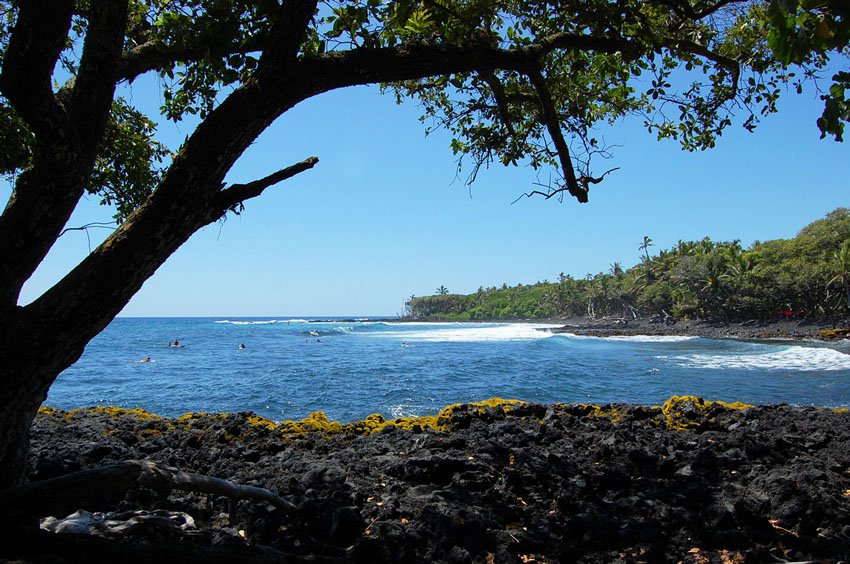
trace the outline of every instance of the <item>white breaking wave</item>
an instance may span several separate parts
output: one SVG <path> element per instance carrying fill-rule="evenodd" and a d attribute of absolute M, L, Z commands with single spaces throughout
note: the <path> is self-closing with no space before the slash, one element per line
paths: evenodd
<path fill-rule="evenodd" d="M 634 335 L 632 336 L 615 336 L 607 337 L 607 339 L 624 341 L 637 342 L 659 343 L 676 342 L 688 341 L 700 338 L 693 336 L 675 336 L 669 335 L 665 336 L 641 335 Z"/>
<path fill-rule="evenodd" d="M 306 322 L 303 320 L 274 320 L 246 321 L 218 320 L 214 322 L 220 324 L 243 325 L 266 325 L 286 323 L 293 323 Z"/>
<path fill-rule="evenodd" d="M 405 341 L 428 342 L 486 342 L 509 341 L 527 341 L 550 338 L 555 335 L 547 331 L 537 330 L 553 328 L 549 325 L 525 324 L 501 324 L 493 326 L 481 326 L 465 324 L 450 324 L 450 327 L 436 329 L 428 328 L 418 331 L 414 330 L 383 332 L 374 334 L 383 338 L 395 338 Z"/>
<path fill-rule="evenodd" d="M 262 325 L 285 324 L 306 324 L 311 322 L 305 319 L 283 319 L 261 320 L 239 320 L 237 321 L 224 319 L 226 320 L 218 320 L 214 322 L 218 324 L 243 325 Z"/>
<path fill-rule="evenodd" d="M 393 405 L 389 407 L 389 418 L 394 419 L 405 417 L 418 417 L 419 413 L 408 405 Z"/>
<path fill-rule="evenodd" d="M 604 340 L 634 342 L 659 343 L 668 343 L 694 340 L 700 338 L 695 336 L 688 336 L 632 335 L 603 336 L 583 335 L 577 335 L 572 333 L 564 332 L 557 335 L 579 340 L 583 339 Z"/>
<path fill-rule="evenodd" d="M 692 368 L 725 369 L 782 370 L 815 371 L 829 371 L 850 370 L 850 356 L 833 349 L 797 346 L 792 346 L 783 350 L 752 354 L 721 355 L 703 354 L 692 354 L 688 355 L 664 357 L 683 367 Z"/>
<path fill-rule="evenodd" d="M 410 322 L 396 322 L 394 321 L 390 323 L 384 321 L 383 324 L 390 326 L 409 327 L 413 326 L 424 327 L 455 326 L 469 326 L 469 323 L 455 322 L 451 321 L 433 322 L 430 321 L 426 322 L 418 322 L 414 321 Z"/>

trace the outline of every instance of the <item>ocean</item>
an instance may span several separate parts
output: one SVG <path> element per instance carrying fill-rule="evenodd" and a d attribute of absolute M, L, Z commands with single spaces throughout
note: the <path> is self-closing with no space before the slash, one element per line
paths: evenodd
<path fill-rule="evenodd" d="M 118 318 L 90 343 L 80 360 L 57 377 L 44 404 L 63 409 L 101 405 L 144 409 L 163 416 L 176 416 L 189 412 L 253 412 L 276 421 L 302 418 L 314 411 L 323 409 L 332 420 L 351 421 L 377 412 L 389 418 L 433 414 L 448 404 L 499 397 L 546 403 L 604 403 L 621 402 L 657 405 L 674 395 L 698 395 L 708 399 L 763 404 L 781 403 L 850 408 L 850 343 L 752 342 L 684 337 L 585 337 L 541 331 L 550 325 L 522 323 L 403 323 L 369 320 L 262 318 Z M 167 346 L 178 339 L 181 347 Z"/>

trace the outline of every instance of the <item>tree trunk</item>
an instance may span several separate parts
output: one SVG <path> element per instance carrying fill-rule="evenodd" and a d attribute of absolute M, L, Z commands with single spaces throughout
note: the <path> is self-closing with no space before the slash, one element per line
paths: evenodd
<path fill-rule="evenodd" d="M 0 397 L 0 427 L 4 431 L 0 436 L 0 490 L 18 486 L 24 483 L 26 472 L 30 426 L 39 406 L 21 405 L 21 401 L 4 392 Z"/>
<path fill-rule="evenodd" d="M 0 389 L 0 427 L 3 431 L 0 435 L 0 490 L 18 486 L 25 482 L 27 465 L 28 445 L 31 425 L 41 403 L 45 399 L 49 383 L 55 379 L 55 375 L 42 374 L 40 378 L 34 378 L 31 362 L 3 362 L 3 385 Z M 0 352 L 0 358 L 8 359 L 10 351 L 6 350 Z"/>
<path fill-rule="evenodd" d="M 81 355 L 87 341 L 94 335 L 81 335 L 80 339 L 74 341 L 61 337 L 60 324 L 49 316 L 37 316 L 23 308 L 15 308 L 0 314 L 0 392 L 0 455 L 0 490 L 21 485 L 25 481 L 30 427 L 39 407 L 46 397 L 50 386 L 60 372 L 75 362 Z"/>

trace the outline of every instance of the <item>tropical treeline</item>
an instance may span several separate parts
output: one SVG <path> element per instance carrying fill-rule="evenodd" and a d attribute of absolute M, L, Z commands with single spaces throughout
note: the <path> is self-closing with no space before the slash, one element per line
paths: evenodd
<path fill-rule="evenodd" d="M 784 315 L 823 317 L 850 315 L 850 208 L 839 208 L 805 227 L 794 238 L 757 242 L 745 249 L 739 241 L 716 242 L 706 238 L 699 241 L 680 241 L 672 248 L 654 253 L 652 240 L 647 236 L 637 247 L 641 254 L 640 262 L 628 269 L 614 262 L 608 271 L 578 279 L 562 273 L 556 283 L 547 281 L 526 285 L 481 288 L 469 295 L 452 294 L 442 285 L 433 296 L 412 297 L 406 304 L 406 314 L 412 318 L 439 318 L 463 320 L 551 318 L 576 316 L 630 318 L 662 316 L 676 318 L 734 320 L 771 319 Z"/>

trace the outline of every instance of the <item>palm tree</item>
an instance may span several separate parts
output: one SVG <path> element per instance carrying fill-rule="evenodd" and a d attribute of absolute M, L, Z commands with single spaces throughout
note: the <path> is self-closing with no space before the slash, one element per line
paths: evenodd
<path fill-rule="evenodd" d="M 644 235 L 642 244 L 639 247 L 639 249 L 644 251 L 644 257 L 641 258 L 645 265 L 645 284 L 652 283 L 653 279 L 650 264 L 650 257 L 648 252 L 648 248 L 653 245 L 651 237 L 645 236 Z"/>
<path fill-rule="evenodd" d="M 446 295 L 449 293 L 448 289 L 444 286 L 442 285 L 436 290 L 437 295 Z"/>
<path fill-rule="evenodd" d="M 614 277 L 618 279 L 625 273 L 620 262 L 615 262 L 610 265 L 610 274 L 614 276 Z"/>
<path fill-rule="evenodd" d="M 696 253 L 697 244 L 693 241 L 685 241 L 679 240 L 673 250 L 674 254 L 680 257 L 692 255 Z"/>
<path fill-rule="evenodd" d="M 644 235 L 642 244 L 639 247 L 639 249 L 644 251 L 647 263 L 648 265 L 650 258 L 648 253 L 648 249 L 650 246 L 654 246 L 651 238 Z"/>

